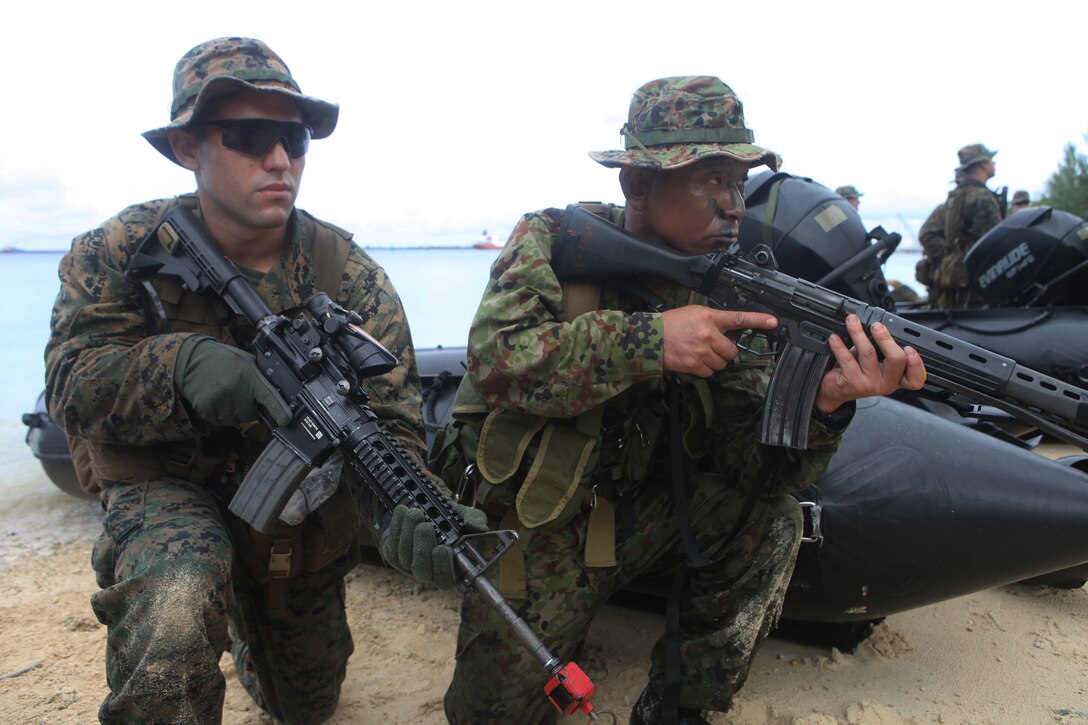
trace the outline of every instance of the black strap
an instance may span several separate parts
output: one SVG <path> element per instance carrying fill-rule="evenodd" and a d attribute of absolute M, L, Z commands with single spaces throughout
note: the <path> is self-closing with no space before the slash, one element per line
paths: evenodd
<path fill-rule="evenodd" d="M 683 453 L 680 414 L 681 406 L 680 383 L 673 377 L 669 382 L 670 444 L 670 461 L 672 490 L 680 539 L 689 560 L 689 566 L 695 568 L 707 566 L 710 562 L 699 549 L 692 528 L 686 488 L 685 461 Z"/>
<path fill-rule="evenodd" d="M 681 568 L 674 578 L 666 608 L 666 628 L 663 641 L 664 651 L 664 678 L 665 682 L 660 714 L 664 725 L 679 725 L 680 705 L 680 693 L 683 682 L 680 658 L 680 647 L 681 635 L 679 619 L 680 598 L 686 585 L 688 574 L 694 565 Z M 747 524 L 763 486 L 772 489 L 777 485 L 785 459 L 785 450 L 779 447 L 763 446 L 763 455 L 761 464 L 741 512 L 725 540 L 723 550 L 731 544 Z"/>

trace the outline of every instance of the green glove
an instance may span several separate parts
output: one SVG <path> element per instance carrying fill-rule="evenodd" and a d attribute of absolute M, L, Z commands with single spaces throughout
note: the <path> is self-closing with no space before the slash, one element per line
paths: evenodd
<path fill-rule="evenodd" d="M 434 525 L 424 520 L 422 509 L 398 505 L 393 512 L 391 520 L 381 539 L 380 553 L 385 561 L 402 572 L 410 574 L 421 581 L 433 584 L 440 588 L 451 588 L 459 579 L 454 562 L 452 549 L 447 545 L 438 545 Z M 452 502 L 453 509 L 464 519 L 467 528 L 477 532 L 487 531 L 486 515 L 482 511 Z"/>
<path fill-rule="evenodd" d="M 257 369 L 252 355 L 242 350 L 218 342 L 207 336 L 192 336 L 182 343 L 175 366 L 174 380 L 177 390 L 203 420 L 213 425 L 227 427 L 236 427 L 244 423 L 261 420 L 260 409 L 266 410 L 279 426 L 291 420 L 290 410 L 273 386 Z"/>

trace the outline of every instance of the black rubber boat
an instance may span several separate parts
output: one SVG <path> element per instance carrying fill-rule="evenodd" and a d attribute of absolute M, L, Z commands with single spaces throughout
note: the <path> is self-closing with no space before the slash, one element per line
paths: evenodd
<path fill-rule="evenodd" d="M 903 393 L 899 397 L 864 400 L 830 468 L 818 482 L 798 496 L 806 513 L 806 537 L 786 599 L 786 630 L 798 623 L 822 623 L 826 628 L 816 639 L 850 650 L 874 622 L 887 615 L 980 590 L 1029 579 L 1056 586 L 1083 586 L 1088 574 L 1088 457 L 1079 452 L 1055 462 L 1031 452 L 1040 436 L 1006 424 L 997 413 L 987 420 L 962 415 L 969 406 Z M 763 242 L 773 249 L 782 271 L 822 283 L 842 293 L 886 307 L 893 306 L 880 266 L 899 239 L 879 228 L 866 233 L 854 209 L 830 190 L 806 178 L 768 172 L 752 178 L 746 190 L 750 211 L 741 232 L 741 245 L 748 248 Z M 932 324 L 984 347 L 1014 346 L 1030 367 L 1037 358 L 1080 376 L 1071 360 L 1088 361 L 1085 308 L 1063 310 L 1008 309 L 946 315 Z M 465 349 L 457 347 L 418 350 L 418 363 L 425 388 L 424 411 L 429 437 L 448 420 L 453 396 L 464 369 Z M 80 496 L 63 435 L 43 409 L 40 397 L 35 412 L 26 415 L 28 445 L 56 486 Z M 987 337 L 977 339 L 965 336 L 971 331 Z M 1029 356 L 1050 349 L 1042 359 Z M 1055 339 L 1065 346 L 1044 344 Z"/>

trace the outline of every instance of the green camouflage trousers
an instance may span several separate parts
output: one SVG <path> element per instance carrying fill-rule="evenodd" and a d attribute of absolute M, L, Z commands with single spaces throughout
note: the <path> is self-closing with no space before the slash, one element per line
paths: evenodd
<path fill-rule="evenodd" d="M 350 552 L 317 573 L 304 573 L 288 581 L 285 595 L 286 617 L 269 617 L 266 599 L 267 586 L 257 583 L 237 562 L 222 503 L 207 488 L 176 479 L 163 479 L 137 485 L 118 485 L 107 491 L 104 529 L 91 558 L 101 590 L 92 596 L 92 607 L 99 620 L 107 626 L 106 674 L 110 691 L 98 711 L 101 723 L 220 723 L 226 683 L 218 665 L 221 655 L 231 644 L 240 680 L 254 700 L 265 710 L 285 723 L 316 723 L 328 719 L 335 709 L 353 645 L 346 619 L 344 578 L 358 556 Z"/>
<path fill-rule="evenodd" d="M 746 497 L 715 475 L 697 474 L 690 483 L 689 494 L 692 527 L 701 550 L 712 565 L 691 571 L 681 599 L 680 621 L 681 629 L 682 707 L 727 711 L 734 693 L 742 686 L 757 648 L 777 622 L 798 549 L 802 527 L 799 505 L 791 496 L 780 496 L 757 501 L 745 527 L 727 547 L 725 541 L 742 511 Z M 661 480 L 644 484 L 635 504 L 633 534 L 617 546 L 617 567 L 586 568 L 583 555 L 588 514 L 579 515 L 568 525 L 532 532 L 526 551 L 527 600 L 510 602 L 545 643 L 564 662 L 580 658 L 591 621 L 608 598 L 637 577 L 673 573 L 688 560 L 681 545 L 669 484 Z M 554 723 L 557 714 L 542 691 L 547 677 L 538 661 L 525 651 L 498 616 L 479 597 L 469 596 L 463 601 L 454 677 L 444 699 L 449 723 L 472 725 L 488 723 Z M 659 639 L 651 655 L 650 682 L 659 694 L 664 692 L 664 642 Z M 617 533 L 620 529 L 621 509 L 617 506 Z M 597 681 L 598 688 L 607 689 L 607 681 Z"/>

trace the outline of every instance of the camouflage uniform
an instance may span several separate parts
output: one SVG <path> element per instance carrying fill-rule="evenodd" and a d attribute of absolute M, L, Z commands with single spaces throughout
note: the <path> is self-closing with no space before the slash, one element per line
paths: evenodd
<path fill-rule="evenodd" d="M 937 304 L 940 309 L 956 309 L 982 306 L 983 301 L 971 288 L 964 261 L 967 252 L 982 235 L 1004 218 L 995 194 L 981 182 L 967 178 L 950 195 L 945 204 L 945 219 L 944 236 L 947 246 L 945 252 L 936 262 L 939 268 L 939 286 L 937 290 Z"/>
<path fill-rule="evenodd" d="M 1004 213 L 997 196 L 981 181 L 963 176 L 973 164 L 992 159 L 997 152 L 991 151 L 981 144 L 971 144 L 958 150 L 961 164 L 957 171 L 957 187 L 949 195 L 942 209 L 944 221 L 941 237 L 931 236 L 929 243 L 922 242 L 931 281 L 930 305 L 940 309 L 957 309 L 983 306 L 983 300 L 972 290 L 964 262 L 966 253 L 982 235 L 1002 220 Z"/>
<path fill-rule="evenodd" d="M 603 405 L 603 423 L 582 481 L 561 517 L 527 529 L 523 512 L 528 477 L 545 443 L 536 437 L 518 471 L 502 483 L 482 482 L 483 504 L 496 527 L 516 509 L 525 565 L 524 591 L 510 603 L 563 662 L 580 656 L 593 617 L 610 596 L 639 576 L 676 572 L 686 564 L 671 492 L 666 405 L 662 317 L 637 296 L 606 286 L 595 309 L 564 320 L 566 297 L 549 264 L 562 212 L 552 209 L 524 215 L 497 260 L 470 332 L 467 374 L 458 398 L 478 396 L 489 411 L 489 426 L 496 413 L 536 417 L 566 427 Z M 766 359 L 752 355 L 704 381 L 681 375 L 684 463 L 693 533 L 711 565 L 691 571 L 681 602 L 681 706 L 725 711 L 743 682 L 758 645 L 777 621 L 799 542 L 801 519 L 796 501 L 787 494 L 816 480 L 835 450 L 840 433 L 813 421 L 810 450 L 789 452 L 776 486 L 758 478 L 767 451 L 755 442 L 770 369 Z M 496 615 L 474 596 L 464 600 L 454 676 L 444 702 L 450 723 L 553 722 L 556 713 L 541 693 L 545 675 Z M 590 561 L 591 518 L 605 502 L 616 507 L 608 520 L 616 530 L 615 561 Z M 652 154 L 686 163 L 713 149 L 698 143 L 689 147 L 595 154 L 597 160 L 650 164 Z M 454 411 L 461 420 L 449 428 L 466 460 L 484 459 L 491 450 L 485 442 L 474 448 L 484 420 Z M 650 678 L 655 691 L 664 691 L 663 644 L 659 640 L 653 651 Z M 705 303 L 705 299 L 674 286 L 664 298 L 668 307 Z M 752 511 L 733 541 L 727 541 L 754 486 L 760 489 Z M 740 152 L 775 165 L 773 153 L 745 144 Z M 668 86 L 692 85 L 684 78 L 656 82 Z M 611 220 L 622 225 L 623 209 L 612 208 Z M 713 93 L 733 93 L 716 79 Z M 684 113 L 699 114 L 699 108 L 677 103 Z M 451 486 L 458 466 L 445 469 Z M 637 136 L 637 121 L 624 129 Z M 735 112 L 743 128 L 738 100 Z"/>
<path fill-rule="evenodd" d="M 835 193 L 845 199 L 858 199 L 865 194 L 858 191 L 857 188 L 851 185 L 846 185 L 835 188 Z"/>
<path fill-rule="evenodd" d="M 182 342 L 197 333 L 248 350 L 253 328 L 221 304 L 190 292 L 168 279 L 153 280 L 168 326 L 152 312 L 151 295 L 124 274 L 136 246 L 175 203 L 196 206 L 193 196 L 134 205 L 74 240 L 59 266 L 61 288 L 54 307 L 46 355 L 48 407 L 67 434 L 86 440 L 106 516 L 91 559 L 101 590 L 92 596 L 92 609 L 107 628 L 106 672 L 110 691 L 98 712 L 102 723 L 211 723 L 220 721 L 225 687 L 218 660 L 231 646 L 241 681 L 259 705 L 285 723 L 320 722 L 333 713 L 353 646 L 345 614 L 343 577 L 358 560 L 361 531 L 374 519 L 376 506 L 354 474 L 333 472 L 340 484 L 330 499 L 298 526 L 279 525 L 270 537 L 262 537 L 226 510 L 234 489 L 269 437 L 262 425 L 216 428 L 196 416 L 174 386 L 175 365 Z M 366 381 L 374 412 L 413 455 L 423 455 L 419 381 L 403 308 L 384 271 L 350 241 L 350 235 L 294 209 L 288 222 L 286 250 L 268 273 L 243 270 L 273 312 L 296 313 L 322 280 L 339 279 L 329 296 L 360 313 L 369 332 L 401 359 L 391 373 Z M 342 271 L 335 277 L 315 267 L 316 249 L 331 246 L 343 251 Z"/>

